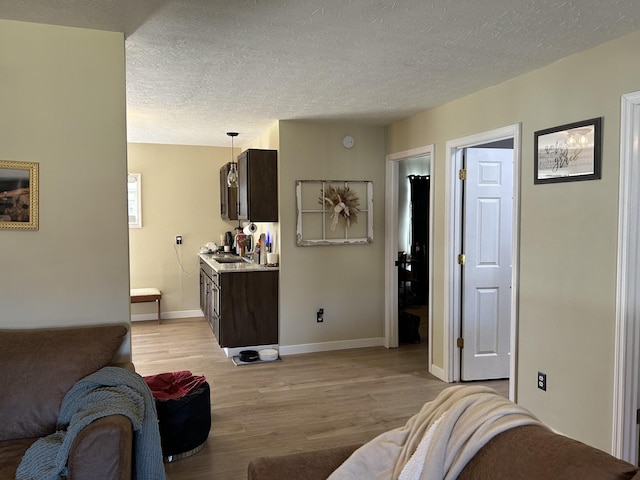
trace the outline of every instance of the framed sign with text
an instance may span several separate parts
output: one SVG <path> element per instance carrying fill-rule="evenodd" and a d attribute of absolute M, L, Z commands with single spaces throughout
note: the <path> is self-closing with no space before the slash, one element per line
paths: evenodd
<path fill-rule="evenodd" d="M 534 184 L 601 179 L 601 139 L 602 117 L 537 131 L 534 134 Z"/>

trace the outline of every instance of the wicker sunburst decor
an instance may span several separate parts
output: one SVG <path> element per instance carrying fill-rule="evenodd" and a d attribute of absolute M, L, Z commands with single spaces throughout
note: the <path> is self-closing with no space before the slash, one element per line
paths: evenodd
<path fill-rule="evenodd" d="M 332 221 L 330 229 L 334 232 L 339 221 L 345 228 L 349 228 L 353 224 L 357 223 L 357 215 L 359 211 L 359 199 L 355 194 L 348 186 L 340 187 L 336 187 L 330 186 L 328 190 L 320 190 L 323 195 L 318 199 L 320 204 L 330 207 Z"/>

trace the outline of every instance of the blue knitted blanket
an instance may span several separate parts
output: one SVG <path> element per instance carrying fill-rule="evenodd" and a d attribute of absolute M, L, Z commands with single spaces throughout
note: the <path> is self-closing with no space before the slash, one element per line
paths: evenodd
<path fill-rule="evenodd" d="M 38 439 L 26 452 L 16 472 L 16 480 L 56 480 L 67 474 L 66 465 L 71 446 L 77 434 L 86 426 L 96 419 L 115 414 L 127 416 L 131 420 L 134 431 L 134 478 L 141 480 L 166 480 L 165 476 L 155 402 L 149 388 L 142 377 L 137 374 L 121 368 L 113 367 L 105 367 L 79 381 L 67 392 L 63 400 L 58 420 L 57 431 L 51 435 Z"/>

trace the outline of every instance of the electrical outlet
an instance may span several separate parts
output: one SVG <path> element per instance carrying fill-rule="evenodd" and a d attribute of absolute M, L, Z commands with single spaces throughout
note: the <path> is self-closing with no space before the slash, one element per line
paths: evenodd
<path fill-rule="evenodd" d="M 546 391 L 547 387 L 547 382 L 546 373 L 538 372 L 537 377 L 537 382 L 538 388 L 544 391 Z"/>
<path fill-rule="evenodd" d="M 317 311 L 317 323 L 322 323 L 324 320 L 324 310 L 325 309 L 321 308 Z"/>
<path fill-rule="evenodd" d="M 176 235 L 176 245 L 181 245 L 182 243 L 182 236 L 178 235 L 177 237 Z"/>

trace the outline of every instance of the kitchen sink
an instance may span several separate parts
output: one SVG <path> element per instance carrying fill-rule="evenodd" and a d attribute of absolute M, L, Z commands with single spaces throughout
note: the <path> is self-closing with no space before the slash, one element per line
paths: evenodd
<path fill-rule="evenodd" d="M 242 257 L 236 256 L 214 256 L 212 257 L 216 262 L 225 264 L 226 263 L 245 263 L 248 261 Z"/>

